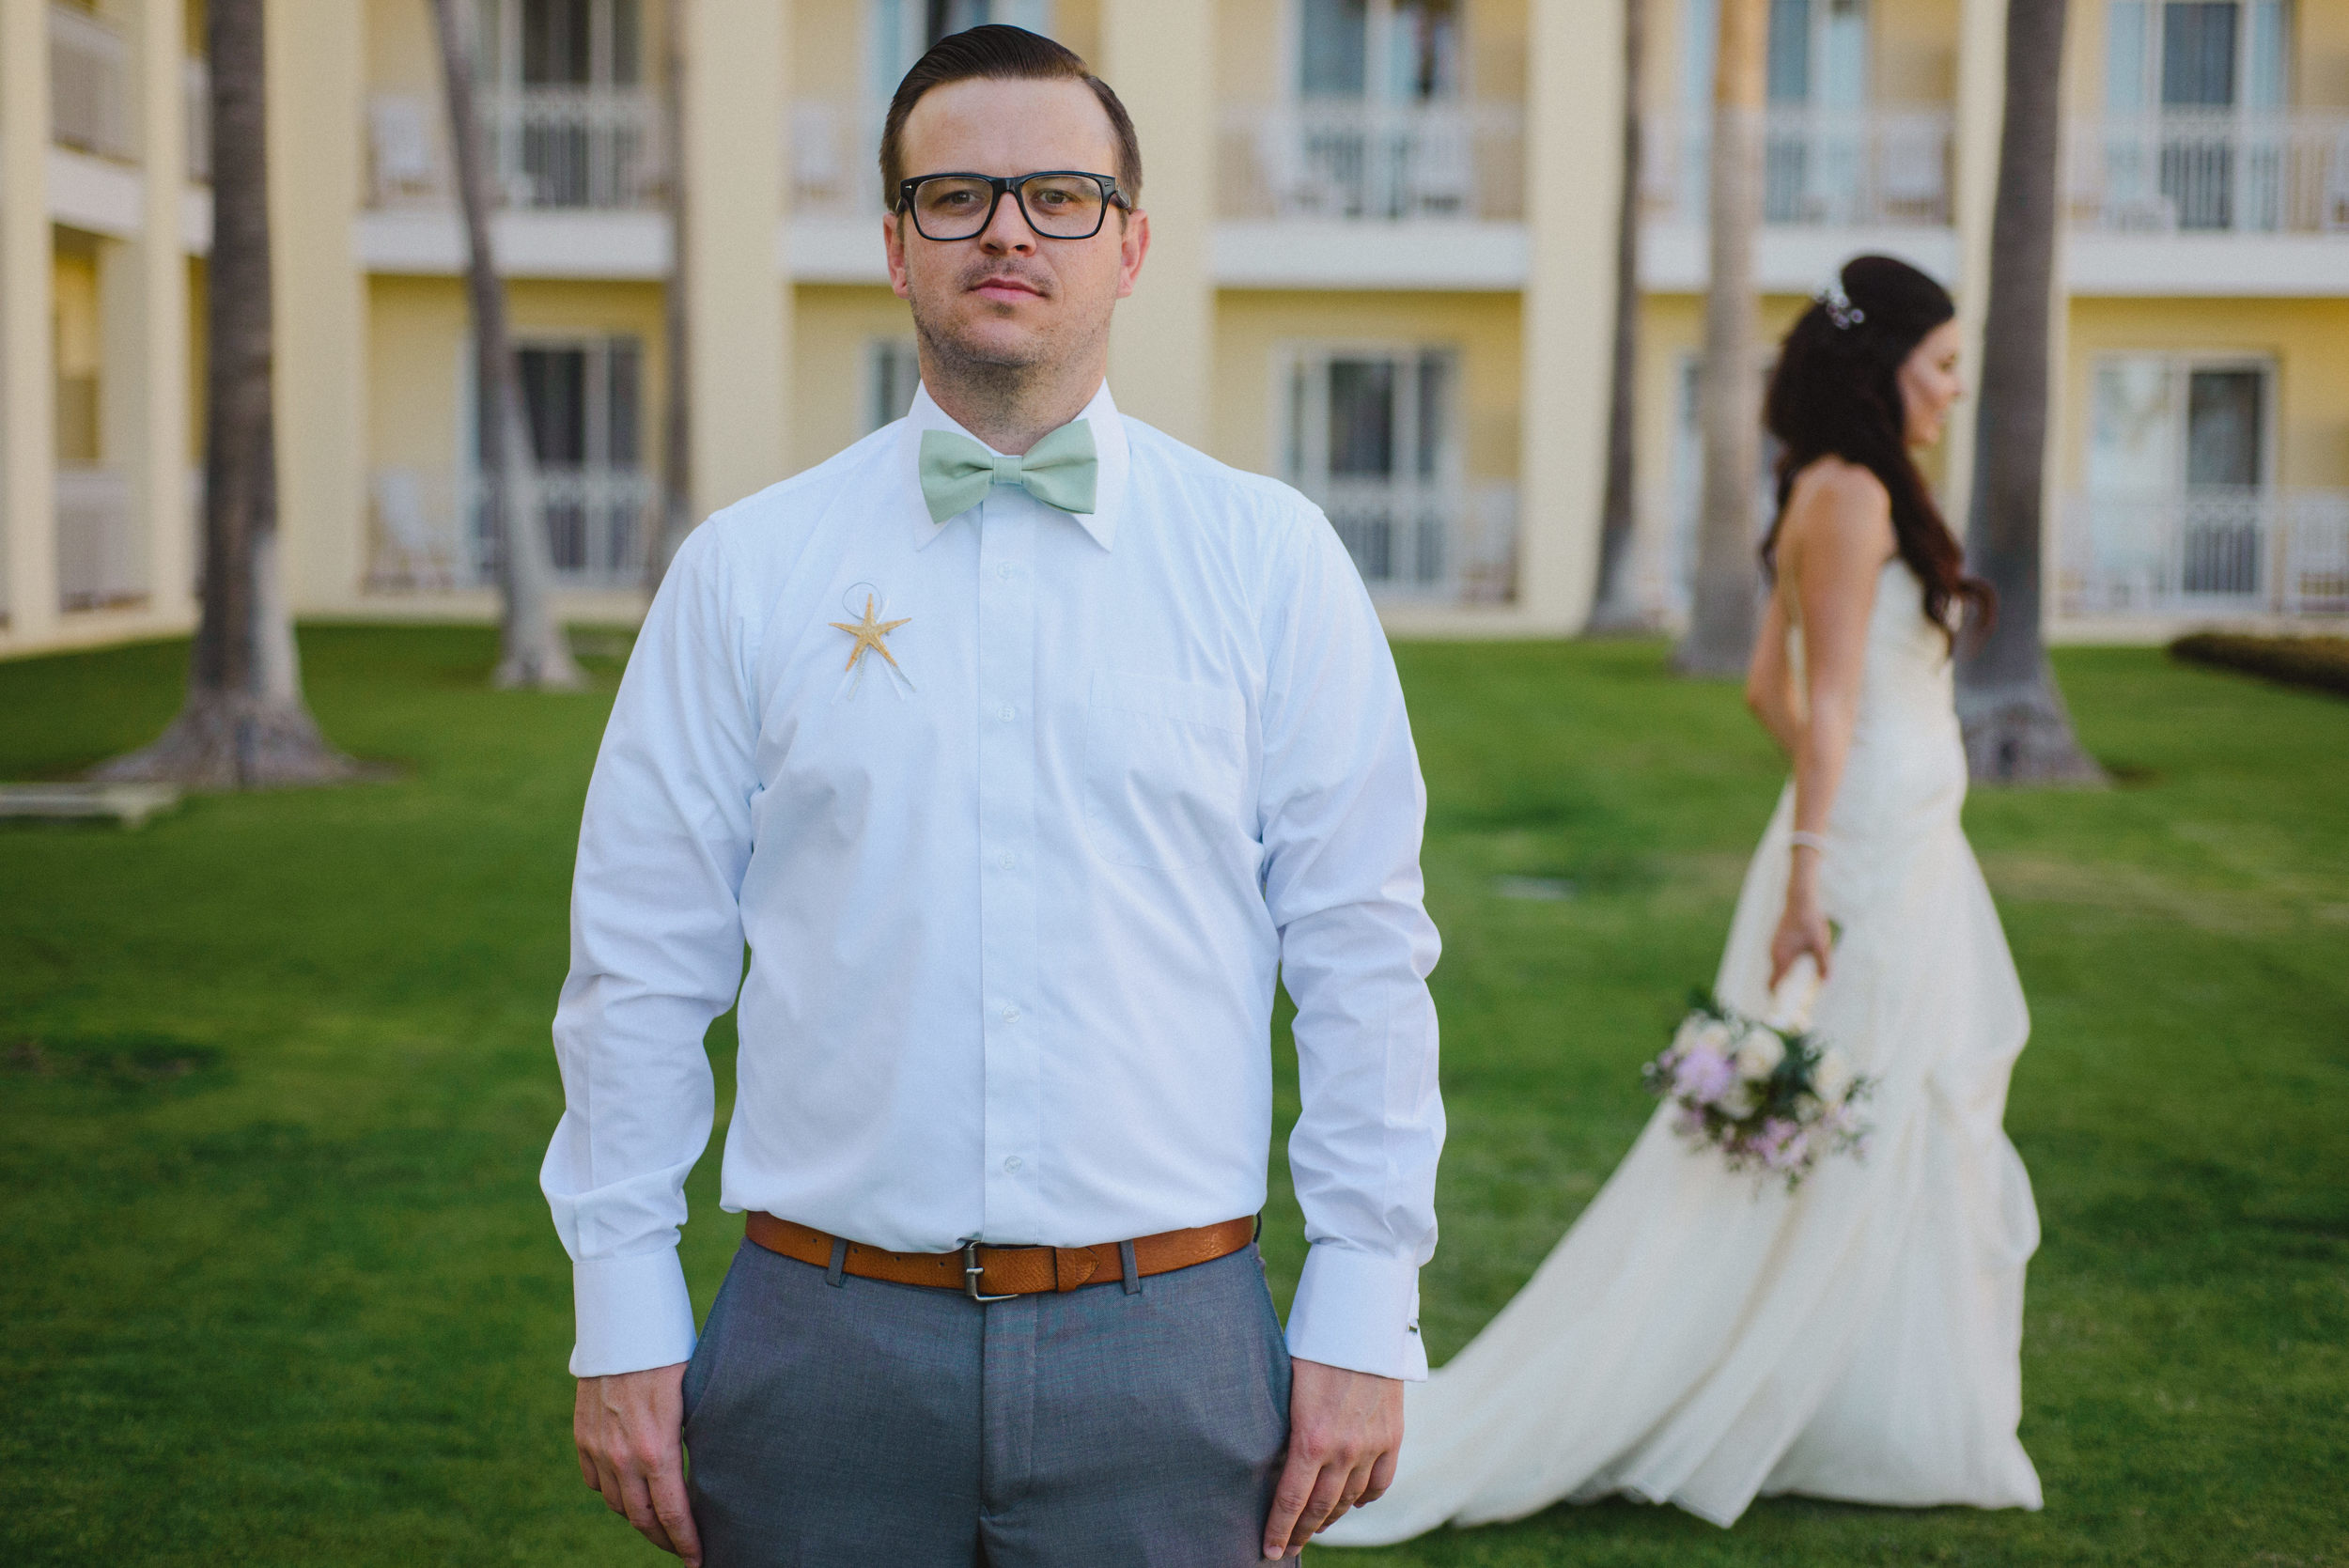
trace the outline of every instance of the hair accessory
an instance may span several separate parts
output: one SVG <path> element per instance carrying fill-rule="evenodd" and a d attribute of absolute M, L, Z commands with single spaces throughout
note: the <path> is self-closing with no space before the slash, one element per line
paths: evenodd
<path fill-rule="evenodd" d="M 1823 854 L 1828 850 L 1828 841 L 1824 834 L 1804 831 L 1796 831 L 1790 836 L 1793 847 L 1807 847 Z"/>
<path fill-rule="evenodd" d="M 1839 280 L 1830 282 L 1817 296 L 1817 301 L 1827 311 L 1834 326 L 1840 330 L 1846 330 L 1866 320 L 1866 312 L 1852 303 Z"/>

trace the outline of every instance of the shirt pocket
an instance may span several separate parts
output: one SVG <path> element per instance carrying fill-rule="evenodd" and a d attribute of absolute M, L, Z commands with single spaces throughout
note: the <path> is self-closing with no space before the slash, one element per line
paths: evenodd
<path fill-rule="evenodd" d="M 1087 835 L 1096 855 L 1116 863 L 1158 870 L 1176 870 L 1198 864 L 1240 835 L 1246 771 L 1245 706 L 1238 692 L 1225 687 L 1097 670 L 1091 682 L 1085 741 L 1085 815 Z"/>

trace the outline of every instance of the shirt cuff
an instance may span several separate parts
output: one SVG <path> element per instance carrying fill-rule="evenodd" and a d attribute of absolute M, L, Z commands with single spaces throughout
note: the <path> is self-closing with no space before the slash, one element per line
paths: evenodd
<path fill-rule="evenodd" d="M 1293 1301 L 1285 1334 L 1291 1356 L 1331 1366 L 1408 1381 L 1423 1381 L 1429 1375 L 1426 1356 L 1418 1323 L 1417 1266 L 1408 1260 L 1381 1258 L 1327 1242 L 1311 1247 Z"/>
<path fill-rule="evenodd" d="M 665 1366 L 689 1360 L 697 1341 L 692 1303 L 677 1250 L 670 1248 L 654 1252 L 578 1261 L 573 1265 L 577 1339 L 568 1368 L 574 1376 L 606 1375 Z"/>

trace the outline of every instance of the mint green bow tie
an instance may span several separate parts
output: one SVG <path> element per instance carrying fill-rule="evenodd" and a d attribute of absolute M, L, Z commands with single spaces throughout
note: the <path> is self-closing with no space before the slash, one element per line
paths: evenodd
<path fill-rule="evenodd" d="M 1095 510 L 1097 464 L 1096 444 L 1088 421 L 1080 418 L 1046 435 L 1022 457 L 995 455 L 975 440 L 952 431 L 932 429 L 922 432 L 917 468 L 922 490 L 933 522 L 940 524 L 981 503 L 994 483 L 1021 485 L 1036 499 L 1064 511 L 1089 514 Z"/>

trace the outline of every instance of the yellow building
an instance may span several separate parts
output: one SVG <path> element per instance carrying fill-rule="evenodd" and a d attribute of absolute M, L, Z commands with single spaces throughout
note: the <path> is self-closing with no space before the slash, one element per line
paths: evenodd
<path fill-rule="evenodd" d="M 662 417 L 668 179 L 685 170 L 695 504 L 708 511 L 824 457 L 903 409 L 913 380 L 909 318 L 884 284 L 874 147 L 888 89 L 940 32 L 994 19 L 1057 35 L 1116 84 L 1142 127 L 1157 245 L 1139 294 L 1121 308 L 1112 371 L 1123 407 L 1233 463 L 1286 476 L 1325 504 L 1398 634 L 1569 633 L 1588 615 L 1602 487 L 1624 0 L 480 0 L 485 111 L 505 209 L 496 221 L 568 613 L 603 620 L 635 615 Z M 2349 7 L 2324 0 L 2075 0 L 2068 60 L 2057 443 L 2050 470 L 2050 632 L 2061 637 L 2151 637 L 2189 623 L 2295 621 L 2349 613 Z M 196 0 L 0 1 L 0 654 L 173 631 L 191 625 L 205 192 Z M 283 567 L 296 610 L 312 615 L 485 616 L 493 611 L 474 540 L 462 264 L 428 0 L 269 0 Z M 1852 253 L 1889 250 L 1950 281 L 1978 339 L 1995 180 L 2005 0 L 1772 0 L 1761 279 L 1772 332 Z M 1637 593 L 1667 623 L 1685 607 L 1697 475 L 1693 393 L 1704 281 L 1703 163 L 1714 0 L 1647 0 Z M 666 147 L 661 51 L 676 4 L 685 43 L 682 147 Z M 1963 517 L 1971 430 L 1962 420 L 1935 465 L 1951 515 Z"/>

